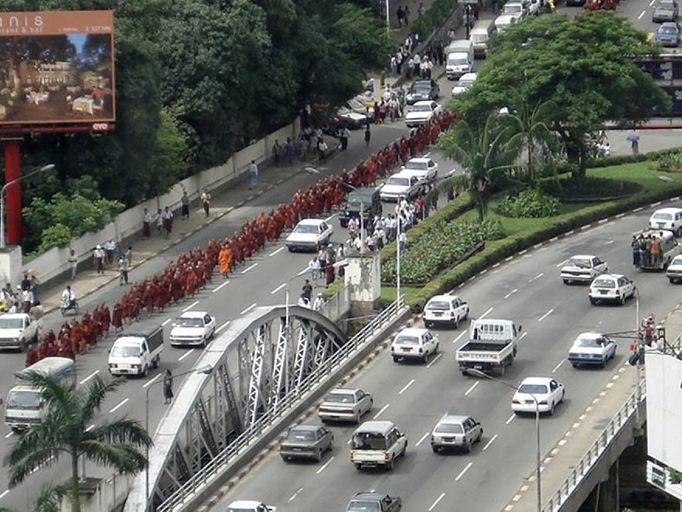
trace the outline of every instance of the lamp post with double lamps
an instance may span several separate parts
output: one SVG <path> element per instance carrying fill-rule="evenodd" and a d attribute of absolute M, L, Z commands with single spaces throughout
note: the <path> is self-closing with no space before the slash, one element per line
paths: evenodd
<path fill-rule="evenodd" d="M 532 398 L 535 403 L 535 419 L 536 441 L 536 483 L 537 505 L 537 512 L 542 512 L 541 489 L 541 456 L 540 433 L 540 417 L 539 402 L 533 393 L 526 393 Z M 473 369 L 469 369 L 465 372 L 470 375 L 487 379 L 509 388 L 515 391 L 519 391 L 519 388 L 506 382 L 495 378 L 479 370 Z"/>
<path fill-rule="evenodd" d="M 149 492 L 150 488 L 149 475 L 149 445 L 146 448 L 146 454 L 147 464 L 145 470 L 145 503 L 146 505 L 145 510 L 151 510 L 150 503 L 151 502 Z M 155 384 L 163 383 L 163 379 L 161 380 L 151 381 L 146 387 L 145 410 L 145 429 L 149 434 L 149 391 Z M 205 366 L 180 373 L 173 376 L 173 378 L 176 378 L 191 374 L 200 373 L 207 375 L 211 374 L 213 370 L 212 366 L 206 365 Z"/>
<path fill-rule="evenodd" d="M 10 181 L 4 185 L 0 191 L 0 248 L 3 249 L 6 247 L 5 234 L 5 192 L 8 187 L 22 180 L 30 177 L 36 174 L 49 171 L 55 168 L 55 164 L 47 164 L 35 170 Z"/>

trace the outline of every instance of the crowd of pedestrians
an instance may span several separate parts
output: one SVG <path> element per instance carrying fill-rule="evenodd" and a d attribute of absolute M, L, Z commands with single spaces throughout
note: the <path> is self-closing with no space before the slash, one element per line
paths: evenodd
<path fill-rule="evenodd" d="M 39 319 L 42 315 L 42 308 L 39 293 L 39 284 L 38 280 L 33 272 L 28 271 L 24 273 L 20 284 L 13 288 L 12 284 L 8 282 L 4 288 L 0 289 L 0 311 L 11 313 L 25 313 L 30 315 L 34 319 Z"/>

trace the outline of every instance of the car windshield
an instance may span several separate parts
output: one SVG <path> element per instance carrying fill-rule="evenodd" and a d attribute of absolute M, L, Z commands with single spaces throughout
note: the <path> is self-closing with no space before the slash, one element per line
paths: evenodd
<path fill-rule="evenodd" d="M 446 301 L 432 301 L 427 304 L 427 309 L 434 310 L 449 310 L 450 308 L 450 304 Z"/>
<path fill-rule="evenodd" d="M 23 322 L 21 318 L 0 318 L 0 329 L 21 329 L 23 326 Z"/>
<path fill-rule="evenodd" d="M 459 66 L 468 64 L 468 60 L 466 56 L 460 56 L 459 55 L 448 58 L 447 64 L 452 65 Z"/>
<path fill-rule="evenodd" d="M 419 92 L 431 90 L 431 84 L 428 82 L 415 82 L 412 86 L 412 90 L 418 90 Z"/>
<path fill-rule="evenodd" d="M 504 6 L 504 14 L 514 14 L 522 12 L 523 8 L 521 4 L 508 4 Z"/>
<path fill-rule="evenodd" d="M 408 109 L 411 111 L 416 112 L 431 112 L 432 110 L 431 105 L 414 105 Z"/>
<path fill-rule="evenodd" d="M 410 183 L 410 182 L 409 178 L 399 177 L 392 177 L 385 183 L 388 185 L 393 185 L 398 186 L 409 187 Z"/>
<path fill-rule="evenodd" d="M 346 404 L 351 404 L 355 402 L 353 394 L 341 393 L 332 393 L 325 398 L 325 402 L 339 403 Z"/>
<path fill-rule="evenodd" d="M 360 450 L 386 450 L 386 440 L 382 434 L 366 432 L 362 432 L 354 434 L 352 441 L 353 448 Z"/>
<path fill-rule="evenodd" d="M 654 219 L 659 220 L 672 220 L 672 214 L 666 213 L 655 213 L 653 216 Z M 664 26 L 660 27 L 663 28 L 663 27 Z"/>
<path fill-rule="evenodd" d="M 353 109 L 362 109 L 366 107 L 363 103 L 356 99 L 352 99 L 348 101 L 348 105 Z"/>
<path fill-rule="evenodd" d="M 314 441 L 315 437 L 314 432 L 305 430 L 291 429 L 287 436 L 287 441 L 300 442 L 307 442 Z"/>
<path fill-rule="evenodd" d="M 351 192 L 347 197 L 347 203 L 358 204 L 363 203 L 368 205 L 372 204 L 373 200 L 372 199 L 372 195 L 368 194 L 363 194 L 356 192 Z"/>
<path fill-rule="evenodd" d="M 463 433 L 463 430 L 461 424 L 449 423 L 439 423 L 436 427 L 435 432 L 443 434 L 459 434 Z"/>
<path fill-rule="evenodd" d="M 415 161 L 408 161 L 406 167 L 406 168 L 410 169 L 421 170 L 428 170 L 428 164 L 427 162 Z"/>
<path fill-rule="evenodd" d="M 180 327 L 203 327 L 203 320 L 200 318 L 179 318 L 177 321 L 177 325 Z"/>
<path fill-rule="evenodd" d="M 533 394 L 545 394 L 549 391 L 545 384 L 524 384 L 519 387 L 519 391 L 522 393 Z"/>
<path fill-rule="evenodd" d="M 616 288 L 616 284 L 613 280 L 607 279 L 598 279 L 593 282 L 592 286 L 596 288 Z"/>
<path fill-rule="evenodd" d="M 118 357 L 136 357 L 140 355 L 140 347 L 135 345 L 119 344 L 114 346 L 111 350 L 111 356 Z"/>
<path fill-rule="evenodd" d="M 36 391 L 10 391 L 7 397 L 7 403 L 6 408 L 9 409 L 36 410 L 41 408 L 41 400 L 40 393 Z"/>
<path fill-rule="evenodd" d="M 589 337 L 581 337 L 576 340 L 575 345 L 579 347 L 592 348 L 598 348 L 602 346 L 601 342 L 601 338 Z"/>
<path fill-rule="evenodd" d="M 571 258 L 568 263 L 568 266 L 575 266 L 581 268 L 589 268 L 591 267 L 590 260 L 589 260 L 585 258 Z"/>
<path fill-rule="evenodd" d="M 367 501 L 353 500 L 349 505 L 346 512 L 381 512 L 381 508 L 379 502 L 371 501 Z"/>
<path fill-rule="evenodd" d="M 668 34 L 673 34 L 677 33 L 677 28 L 673 25 L 663 25 L 659 28 L 659 32 L 665 33 Z M 672 215 L 667 215 L 668 219 L 670 219 Z"/>
<path fill-rule="evenodd" d="M 305 224 L 298 224 L 293 231 L 293 233 L 304 234 L 317 234 L 318 232 L 318 227 L 317 225 Z"/>
<path fill-rule="evenodd" d="M 419 345 L 420 343 L 420 338 L 415 336 L 398 336 L 395 341 L 396 344 L 403 345 Z"/>
<path fill-rule="evenodd" d="M 670 265 L 681 266 L 682 266 L 682 256 L 676 256 L 672 261 Z"/>
<path fill-rule="evenodd" d="M 467 88 L 472 86 L 474 83 L 475 79 L 469 79 L 465 80 L 461 79 L 458 81 L 458 85 L 461 87 Z"/>

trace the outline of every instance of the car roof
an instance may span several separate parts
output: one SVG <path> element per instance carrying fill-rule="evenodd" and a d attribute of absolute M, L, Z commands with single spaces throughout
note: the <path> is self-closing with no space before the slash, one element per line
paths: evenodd
<path fill-rule="evenodd" d="M 682 262 L 682 254 L 675 256 L 672 261 L 673 264 L 675 261 Z"/>
<path fill-rule="evenodd" d="M 415 176 L 414 171 L 414 169 L 410 170 L 411 169 L 403 169 L 389 177 L 389 179 L 395 177 L 405 178 L 406 177 L 413 177 Z"/>
<path fill-rule="evenodd" d="M 290 428 L 289 431 L 300 431 L 315 432 L 320 428 L 318 425 L 302 424 L 301 425 L 297 425 Z"/>
<path fill-rule="evenodd" d="M 263 503 L 259 501 L 249 500 L 239 500 L 233 502 L 228 505 L 228 508 L 256 508 Z"/>
<path fill-rule="evenodd" d="M 370 499 L 379 501 L 388 495 L 384 493 L 375 492 L 371 491 L 362 491 L 354 494 L 352 499 L 360 498 L 365 499 Z"/>
<path fill-rule="evenodd" d="M 466 73 L 460 77 L 459 81 L 464 80 L 476 80 L 477 78 L 477 73 L 472 73 L 474 72 L 470 73 Z"/>
<path fill-rule="evenodd" d="M 385 435 L 389 431 L 396 426 L 393 422 L 384 420 L 385 421 L 368 421 L 361 424 L 355 431 L 355 433 L 372 432 L 379 432 Z"/>
<path fill-rule="evenodd" d="M 599 279 L 606 278 L 613 279 L 618 279 L 626 276 L 622 275 L 623 274 L 603 274 L 600 276 L 596 278 Z"/>
<path fill-rule="evenodd" d="M 305 219 L 302 219 L 302 220 L 298 222 L 298 224 L 303 225 L 319 225 L 326 221 L 323 219 L 318 219 L 309 218 Z"/>
<path fill-rule="evenodd" d="M 24 313 L 3 313 L 5 314 L 0 314 L 0 318 L 6 318 L 10 319 L 19 318 L 23 318 L 27 315 Z"/>
<path fill-rule="evenodd" d="M 499 19 L 499 21 L 503 21 L 503 22 L 512 20 L 514 17 L 511 15 L 506 14 L 502 14 L 496 18 L 496 23 Z"/>
<path fill-rule="evenodd" d="M 429 107 L 432 103 L 436 103 L 432 100 L 422 100 L 414 103 L 414 105 L 429 105 Z"/>
<path fill-rule="evenodd" d="M 431 158 L 425 157 L 415 157 L 417 158 L 412 158 L 407 161 L 406 166 L 409 165 L 410 162 L 421 163 L 427 163 L 433 161 Z"/>
<path fill-rule="evenodd" d="M 428 332 L 428 329 L 422 328 L 405 328 L 398 332 L 397 335 L 413 335 L 420 336 Z"/>
<path fill-rule="evenodd" d="M 179 318 L 202 318 L 208 314 L 207 312 L 197 311 L 188 311 L 183 313 L 182 313 Z"/>
<path fill-rule="evenodd" d="M 578 254 L 570 257 L 569 259 L 580 258 L 585 258 L 589 259 L 597 257 L 593 255 Z"/>
<path fill-rule="evenodd" d="M 454 424 L 458 424 L 462 423 L 467 420 L 470 416 L 456 415 L 444 415 L 438 422 L 438 424 L 445 423 Z"/>
<path fill-rule="evenodd" d="M 526 377 L 521 383 L 521 385 L 528 384 L 549 384 L 550 381 L 555 379 L 548 377 Z"/>
<path fill-rule="evenodd" d="M 443 294 L 439 295 L 436 295 L 430 298 L 428 302 L 427 303 L 432 301 L 439 300 L 443 300 L 448 301 L 454 299 L 459 299 L 459 296 L 455 295 Z"/>
<path fill-rule="evenodd" d="M 682 208 L 669 207 L 665 208 L 659 209 L 653 212 L 652 216 L 658 213 L 675 213 L 682 212 Z M 667 23 L 663 23 L 663 24 L 670 23 L 672 22 L 665 22 Z M 675 22 L 671 24 L 675 25 Z"/>
<path fill-rule="evenodd" d="M 334 388 L 328 393 L 331 394 L 333 393 L 338 394 L 353 394 L 361 389 L 357 388 Z"/>
<path fill-rule="evenodd" d="M 580 338 L 587 338 L 594 339 L 599 338 L 604 336 L 604 334 L 595 332 L 584 332 L 577 335 L 576 340 Z"/>

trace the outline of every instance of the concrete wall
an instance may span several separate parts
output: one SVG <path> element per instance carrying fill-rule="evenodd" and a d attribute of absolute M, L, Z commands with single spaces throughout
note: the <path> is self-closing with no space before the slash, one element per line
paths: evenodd
<path fill-rule="evenodd" d="M 72 240 L 71 247 L 54 248 L 32 260 L 23 266 L 24 270 L 32 270 L 43 284 L 59 276 L 70 268 L 68 261 L 70 248 L 74 249 L 79 259 L 79 263 L 90 259 L 95 246 L 111 239 L 120 242 L 141 232 L 144 207 L 154 214 L 159 209 L 168 206 L 174 210 L 179 209 L 183 191 L 186 191 L 191 201 L 197 200 L 204 189 L 215 191 L 240 178 L 248 171 L 249 164 L 253 160 L 260 164 L 271 159 L 271 150 L 275 140 L 285 143 L 288 136 L 295 140 L 300 131 L 299 119 L 257 141 L 231 156 L 224 164 L 208 169 L 181 181 L 172 186 L 168 192 L 139 204 L 119 214 L 114 220 L 99 231 L 86 234 L 79 238 Z"/>

